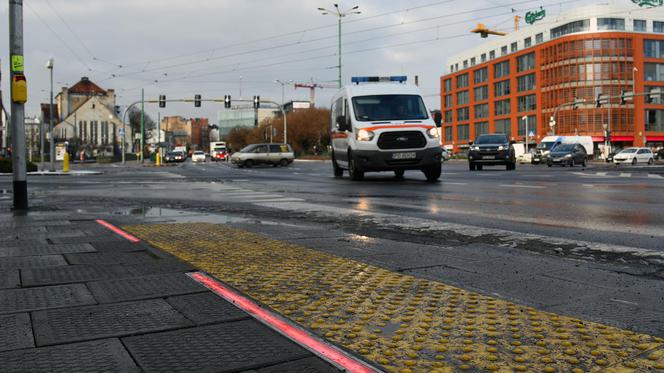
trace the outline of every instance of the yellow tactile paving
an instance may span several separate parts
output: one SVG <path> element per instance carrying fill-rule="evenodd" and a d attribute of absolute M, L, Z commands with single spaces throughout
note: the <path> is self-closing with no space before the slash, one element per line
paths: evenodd
<path fill-rule="evenodd" d="M 541 311 L 440 283 L 393 272 L 375 266 L 268 238 L 264 236 L 221 225 L 196 223 L 129 226 L 125 229 L 158 247 L 175 255 L 231 285 L 293 320 L 315 331 L 329 340 L 358 353 L 389 371 L 402 372 L 496 371 L 501 372 L 525 371 L 532 372 L 637 372 L 664 371 L 664 339 Z"/>

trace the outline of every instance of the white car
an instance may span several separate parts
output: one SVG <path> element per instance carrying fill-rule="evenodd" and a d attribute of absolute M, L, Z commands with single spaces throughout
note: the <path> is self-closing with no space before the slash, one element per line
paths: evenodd
<path fill-rule="evenodd" d="M 205 162 L 206 160 L 206 154 L 202 151 L 194 151 L 192 155 L 192 162 Z"/>
<path fill-rule="evenodd" d="M 617 165 L 627 163 L 634 165 L 648 163 L 646 164 L 652 165 L 654 162 L 654 155 L 649 148 L 639 148 L 633 147 L 631 148 L 627 148 L 616 154 L 613 158 L 613 162 Z"/>
<path fill-rule="evenodd" d="M 442 152 L 441 156 L 443 161 L 449 161 L 451 158 L 451 154 L 447 149 L 443 148 L 441 148 Z"/>

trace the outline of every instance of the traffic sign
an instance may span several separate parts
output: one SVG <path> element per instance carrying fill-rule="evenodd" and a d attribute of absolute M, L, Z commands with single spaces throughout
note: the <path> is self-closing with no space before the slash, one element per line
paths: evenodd
<path fill-rule="evenodd" d="M 119 130 L 119 134 L 122 135 L 126 134 L 125 133 L 125 129 L 124 128 L 120 128 Z"/>
<path fill-rule="evenodd" d="M 528 136 L 532 138 L 533 137 L 535 136 L 534 132 L 531 130 L 528 135 Z"/>

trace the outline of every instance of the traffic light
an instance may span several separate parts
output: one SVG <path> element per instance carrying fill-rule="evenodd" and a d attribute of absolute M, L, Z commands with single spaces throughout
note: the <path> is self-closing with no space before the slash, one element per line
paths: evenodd
<path fill-rule="evenodd" d="M 121 107 L 117 105 L 115 107 L 115 114 L 119 116 L 121 113 Z"/>
<path fill-rule="evenodd" d="M 201 107 L 201 96 L 200 94 L 196 94 L 194 97 L 194 106 L 197 107 Z"/>
<path fill-rule="evenodd" d="M 260 105 L 260 96 L 254 96 L 253 101 L 253 105 L 254 109 L 258 109 Z"/>
<path fill-rule="evenodd" d="M 600 94 L 602 93 L 598 94 L 595 102 L 597 108 L 600 108 L 602 104 L 602 94 Z"/>
<path fill-rule="evenodd" d="M 231 108 L 231 95 L 225 95 L 224 98 L 224 107 L 227 108 Z"/>
<path fill-rule="evenodd" d="M 161 108 L 165 108 L 166 106 L 166 96 L 164 95 L 160 95 L 159 98 L 159 107 Z"/>

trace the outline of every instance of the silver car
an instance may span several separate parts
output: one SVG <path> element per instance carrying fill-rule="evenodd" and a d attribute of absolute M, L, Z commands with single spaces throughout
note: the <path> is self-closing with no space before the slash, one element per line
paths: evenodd
<path fill-rule="evenodd" d="M 294 154 L 291 146 L 286 144 L 265 143 L 263 144 L 251 144 L 242 149 L 231 156 L 231 162 L 241 168 L 245 167 L 250 168 L 255 165 L 266 164 L 271 165 L 274 167 L 280 166 L 285 167 L 292 163 L 294 159 Z"/>

